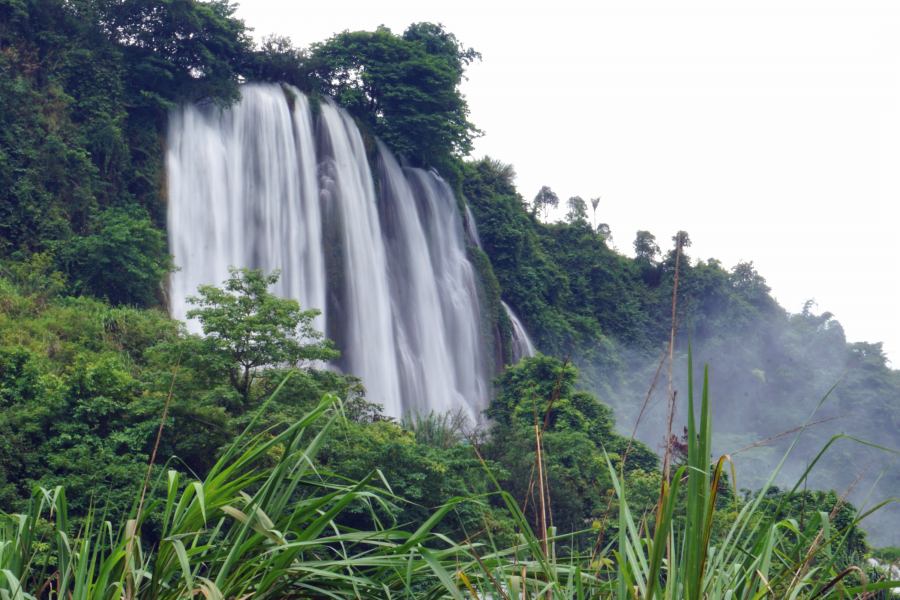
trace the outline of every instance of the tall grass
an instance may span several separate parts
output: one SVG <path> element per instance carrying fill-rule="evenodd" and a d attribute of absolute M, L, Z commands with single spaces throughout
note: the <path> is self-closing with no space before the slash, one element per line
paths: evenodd
<path fill-rule="evenodd" d="M 64 489 L 35 489 L 28 511 L 0 519 L 0 600 L 65 598 L 70 600 L 188 598 L 203 596 L 207 600 L 315 598 L 345 600 L 405 598 L 503 600 L 573 599 L 733 600 L 842 598 L 864 592 L 863 586 L 842 584 L 858 567 L 842 567 L 838 559 L 850 528 L 835 531 L 826 513 L 803 524 L 758 510 L 764 493 L 739 508 L 728 533 L 715 543 L 711 531 L 718 490 L 729 457 L 710 463 L 712 431 L 708 378 L 704 373 L 699 411 L 695 407 L 693 372 L 689 354 L 688 409 L 688 459 L 661 488 L 654 516 L 638 517 L 631 513 L 621 471 L 606 457 L 618 504 L 619 533 L 613 542 L 584 555 L 556 557 L 556 544 L 580 533 L 534 532 L 511 496 L 497 487 L 496 493 L 521 531 L 514 546 L 499 547 L 491 537 L 458 543 L 430 531 L 458 502 L 487 499 L 455 499 L 440 508 L 413 533 L 385 527 L 363 532 L 339 526 L 337 516 L 354 502 L 372 508 L 387 500 L 386 493 L 371 484 L 382 479 L 376 470 L 360 482 L 339 485 L 315 467 L 315 456 L 340 421 L 339 399 L 328 395 L 305 417 L 278 435 L 239 436 L 204 480 L 181 485 L 179 473 L 170 470 L 160 483 L 167 499 L 149 504 L 122 523 L 111 523 L 100 508 L 91 512 L 76 532 L 68 519 Z M 140 533 L 152 514 L 162 530 L 158 547 L 145 547 Z M 412 427 L 430 433 L 433 444 L 444 444 L 435 419 L 419 417 Z M 900 585 L 882 581 L 865 587 L 866 593 Z M 261 465 L 275 457 L 276 465 L 263 469 Z"/>

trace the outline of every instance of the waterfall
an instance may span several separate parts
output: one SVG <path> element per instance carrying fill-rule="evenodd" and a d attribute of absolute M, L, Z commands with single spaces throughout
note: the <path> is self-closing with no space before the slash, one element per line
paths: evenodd
<path fill-rule="evenodd" d="M 477 282 L 475 272 L 467 256 L 462 223 L 455 198 L 449 186 L 433 172 L 426 172 L 420 169 L 407 169 L 408 178 L 421 202 L 421 213 L 429 243 L 430 256 L 441 303 L 444 330 L 451 354 L 457 391 L 465 397 L 489 398 L 489 381 L 480 329 L 480 309 L 478 302 Z"/>
<path fill-rule="evenodd" d="M 465 225 L 468 243 L 471 246 L 477 247 L 478 249 L 483 250 L 482 243 L 477 229 L 477 225 L 474 216 L 471 211 L 470 207 L 466 204 L 465 208 L 466 214 L 466 220 Z"/>
<path fill-rule="evenodd" d="M 513 350 L 513 364 L 518 364 L 523 357 L 530 357 L 535 355 L 535 348 L 523 324 L 506 302 L 502 302 L 504 308 L 510 319 Z"/>
<path fill-rule="evenodd" d="M 167 154 L 169 247 L 182 271 L 171 279 L 171 312 L 174 317 L 185 321 L 188 308 L 185 297 L 196 293 L 199 284 L 219 284 L 228 277 L 228 265 L 283 271 L 275 292 L 298 300 L 304 308 L 315 307 L 324 312 L 313 324 L 318 329 L 325 329 L 325 272 L 322 248 L 319 204 L 316 200 L 316 166 L 311 123 L 306 98 L 298 94 L 292 115 L 282 90 L 277 86 L 249 88 L 239 109 L 219 113 L 217 108 L 190 106 L 172 113 L 170 117 Z M 199 333 L 199 323 L 188 322 L 189 329 Z"/>
<path fill-rule="evenodd" d="M 375 199 L 375 192 L 361 136 L 352 121 L 346 114 L 326 102 L 321 108 L 320 130 L 324 149 L 320 170 L 321 200 L 327 211 L 339 213 L 341 232 L 342 263 L 334 267 L 342 272 L 344 293 L 340 311 L 343 316 L 341 335 L 337 336 L 343 356 L 342 363 L 346 371 L 361 377 L 368 390 L 370 400 L 383 405 L 389 414 L 399 416 L 402 409 L 388 280 L 387 261 Z"/>
<path fill-rule="evenodd" d="M 517 365 L 523 357 L 529 356 L 534 356 L 535 350 L 532 340 L 530 338 L 524 325 L 518 317 L 506 302 L 501 301 L 511 325 L 511 332 L 513 356 L 512 364 Z M 475 218 L 467 204 L 465 208 L 466 216 L 465 228 L 467 238 L 469 245 L 475 246 L 480 249 L 483 249 Z"/>
<path fill-rule="evenodd" d="M 276 293 L 298 299 L 303 309 L 318 308 L 324 312 L 313 324 L 335 342 L 342 355 L 331 367 L 361 377 L 369 401 L 383 405 L 387 414 L 396 417 L 411 409 L 446 411 L 463 407 L 474 417 L 487 403 L 489 391 L 475 272 L 466 255 L 466 231 L 451 189 L 436 173 L 402 167 L 380 142 L 373 156 L 378 165 L 376 186 L 362 134 L 347 113 L 326 100 L 314 118 L 306 97 L 294 88 L 289 95 L 278 85 L 243 85 L 241 104 L 221 113 L 213 107 L 185 106 L 170 115 L 167 157 L 170 250 L 181 269 L 171 280 L 171 315 L 184 320 L 189 307 L 186 299 L 202 284 L 219 284 L 228 277 L 228 265 L 283 271 Z M 199 331 L 199 324 L 188 323 L 190 331 Z"/>

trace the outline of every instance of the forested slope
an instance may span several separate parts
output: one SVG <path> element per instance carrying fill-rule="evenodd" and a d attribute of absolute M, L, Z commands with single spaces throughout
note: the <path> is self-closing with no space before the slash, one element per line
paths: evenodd
<path fill-rule="evenodd" d="M 330 97 L 352 112 L 371 142 L 378 137 L 413 164 L 436 168 L 473 210 L 494 278 L 489 280 L 494 314 L 488 324 L 506 338 L 509 326 L 499 326 L 498 294 L 520 313 L 545 357 L 508 371 L 497 382 L 497 393 L 508 405 L 492 407 L 497 445 L 487 448 L 502 480 L 514 484 L 530 456 L 514 405 L 534 407 L 526 390 L 565 377 L 567 398 L 552 425 L 560 460 L 550 466 L 561 490 L 578 489 L 579 506 L 559 500 L 559 521 L 573 524 L 597 517 L 606 491 L 596 464 L 604 444 L 619 448 L 611 414 L 584 391 L 615 409 L 619 432 L 631 432 L 668 341 L 676 257 L 647 232 L 638 232 L 635 259 L 611 249 L 608 229 L 592 227 L 585 205 L 574 203 L 567 221 L 548 224 L 514 186 L 514 169 L 495 160 L 467 160 L 477 134 L 459 87 L 466 65 L 480 56 L 438 25 L 419 23 L 403 31 L 346 32 L 302 50 L 285 38 L 269 37 L 256 46 L 229 2 L 182 0 L 0 0 L 0 252 L 4 273 L 0 307 L 0 426 L 3 430 L 0 501 L 13 508 L 33 482 L 74 485 L 77 508 L 84 509 L 95 489 L 121 490 L 137 481 L 152 448 L 158 416 L 179 355 L 173 349 L 190 338 L 165 316 L 165 279 L 178 262 L 167 254 L 164 153 L 167 111 L 182 102 L 214 103 L 225 109 L 240 98 L 241 81 L 288 82 L 309 94 L 314 104 Z M 847 415 L 807 433 L 797 454 L 799 462 L 812 457 L 833 433 L 845 432 L 877 444 L 900 449 L 900 382 L 876 342 L 848 344 L 838 321 L 810 305 L 796 315 L 779 306 L 751 262 L 728 269 L 715 260 L 693 261 L 689 246 L 679 260 L 679 327 L 675 389 L 683 389 L 683 359 L 690 332 L 697 365 L 710 361 L 718 451 L 731 452 L 801 424 L 846 369 L 844 378 L 816 418 Z M 369 467 L 388 462 L 399 492 L 417 499 L 418 509 L 397 505 L 394 516 L 412 521 L 453 493 L 484 493 L 486 480 L 467 486 L 463 476 L 476 460 L 465 450 L 416 443 L 400 428 L 378 421 L 377 408 L 365 407 L 349 421 L 346 448 L 323 458 L 340 475 L 357 476 Z M 235 401 L 222 376 L 199 356 L 177 378 L 175 422 L 167 430 L 162 458 L 183 461 L 184 469 L 203 470 L 273 385 L 263 380 L 248 406 Z M 811 487 L 845 489 L 867 464 L 885 455 L 844 440 L 812 474 Z M 291 418 L 324 391 L 347 393 L 359 382 L 308 369 L 271 419 Z M 664 444 L 659 385 L 637 434 L 653 450 Z M 630 485 L 649 494 L 655 468 L 648 449 L 629 464 Z M 737 477 L 755 485 L 769 463 L 745 460 Z M 561 365 L 570 352 L 581 379 Z M 491 512 L 473 508 L 467 527 Z M 631 232 L 614 232 L 621 246 L 630 246 Z M 900 485 L 889 471 L 885 496 Z"/>
<path fill-rule="evenodd" d="M 726 269 L 717 259 L 695 260 L 690 257 L 689 238 L 682 232 L 686 247 L 679 259 L 675 389 L 685 389 L 685 359 L 689 335 L 697 368 L 709 362 L 716 433 L 715 452 L 731 453 L 804 424 L 835 383 L 840 382 L 813 419 L 839 418 L 813 427 L 801 439 L 786 472 L 798 476 L 832 436 L 843 433 L 894 450 L 900 448 L 900 374 L 891 369 L 879 343 L 847 342 L 842 327 L 831 313 L 817 314 L 812 300 L 794 315 L 775 301 L 762 275 L 748 262 Z M 564 359 L 568 354 L 585 376 L 584 387 L 615 409 L 622 433 L 632 432 L 669 341 L 676 259 L 673 234 L 670 250 L 663 252 L 650 232 L 637 232 L 633 245 L 637 258 L 627 257 L 609 247 L 609 228 L 602 224 L 592 228 L 583 202 L 562 221 L 547 223 L 539 219 L 539 207 L 516 192 L 513 167 L 487 158 L 465 164 L 463 192 L 477 219 L 480 236 L 506 301 L 520 312 L 541 352 Z M 869 469 L 850 497 L 861 500 L 894 454 L 842 438 L 812 471 L 809 485 L 846 491 L 862 472 Z M 795 436 L 787 436 L 736 458 L 747 486 L 760 485 Z M 654 448 L 665 448 L 665 371 L 649 401 L 636 435 Z M 883 499 L 896 494 L 900 476 L 890 469 L 872 497 Z M 622 247 L 630 236 L 616 235 Z M 673 433 L 681 436 L 680 424 Z"/>

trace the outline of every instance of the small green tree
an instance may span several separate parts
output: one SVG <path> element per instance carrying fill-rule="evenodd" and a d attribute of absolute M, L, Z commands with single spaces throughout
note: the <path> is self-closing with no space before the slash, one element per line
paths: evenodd
<path fill-rule="evenodd" d="M 549 186 L 543 186 L 534 198 L 533 207 L 535 213 L 540 213 L 542 210 L 546 219 L 550 207 L 556 208 L 559 204 L 559 199 L 556 193 L 552 191 Z"/>
<path fill-rule="evenodd" d="M 617 433 L 612 410 L 591 394 L 579 390 L 578 370 L 570 364 L 551 357 L 539 355 L 525 358 L 516 366 L 510 366 L 494 381 L 496 393 L 484 412 L 493 422 L 490 440 L 483 448 L 483 456 L 509 469 L 509 477 L 500 483 L 525 509 L 526 518 L 536 527 L 540 526 L 537 475 L 532 469 L 536 464 L 536 423 L 541 432 L 543 470 L 548 484 L 549 510 L 554 524 L 561 531 L 578 531 L 593 520 L 602 520 L 611 506 L 606 491 L 613 487 L 606 464 L 605 451 L 617 466 L 627 452 L 624 467 L 628 484 L 658 472 L 659 458 L 650 448 L 639 442 L 633 442 Z M 658 498 L 658 484 L 628 499 L 637 506 L 652 505 Z M 572 541 L 584 548 L 596 542 L 596 534 L 579 536 Z"/>
<path fill-rule="evenodd" d="M 757 304 L 764 303 L 771 289 L 766 283 L 765 278 L 760 275 L 756 270 L 752 261 L 748 262 L 740 261 L 733 269 L 729 276 L 728 280 L 731 287 L 741 298 L 752 304 Z"/>
<path fill-rule="evenodd" d="M 691 241 L 689 235 L 686 231 L 680 230 L 676 235 L 671 238 L 676 249 L 679 247 L 683 250 L 683 249 L 691 246 Z"/>
<path fill-rule="evenodd" d="M 637 262 L 650 263 L 660 252 L 655 236 L 649 232 L 641 230 L 636 233 L 636 237 L 633 243 Z"/>
<path fill-rule="evenodd" d="M 229 267 L 230 277 L 222 286 L 204 285 L 198 288 L 199 296 L 188 297 L 188 302 L 200 307 L 187 312 L 188 318 L 197 318 L 206 336 L 201 343 L 201 352 L 208 364 L 215 370 L 227 372 L 231 384 L 246 404 L 251 398 L 252 386 L 259 370 L 269 367 L 298 367 L 311 365 L 316 361 L 330 361 L 341 354 L 333 348 L 333 342 L 311 326 L 312 320 L 322 312 L 318 309 L 303 310 L 295 299 L 281 298 L 270 292 L 268 288 L 278 281 L 281 271 L 275 270 L 265 276 L 262 270 Z"/>
<path fill-rule="evenodd" d="M 567 205 L 568 211 L 566 218 L 569 223 L 574 223 L 579 220 L 586 221 L 587 217 L 587 203 L 579 196 L 578 196 L 568 198 Z"/>
<path fill-rule="evenodd" d="M 604 223 L 601 223 L 597 225 L 595 230 L 597 234 L 603 238 L 603 240 L 612 243 L 612 237 L 611 230 L 608 224 Z"/>

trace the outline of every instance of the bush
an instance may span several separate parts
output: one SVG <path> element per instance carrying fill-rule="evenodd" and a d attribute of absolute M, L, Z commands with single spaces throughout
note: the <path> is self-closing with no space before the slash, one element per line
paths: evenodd
<path fill-rule="evenodd" d="M 129 211 L 118 209 L 107 209 L 95 219 L 93 234 L 80 238 L 71 238 L 59 244 L 59 260 L 63 269 L 69 275 L 70 289 L 74 294 L 89 295 L 107 299 L 113 305 L 126 305 L 148 306 L 159 296 L 166 276 L 175 270 L 172 258 L 167 252 L 164 232 L 154 228 L 147 213 L 140 209 Z"/>

